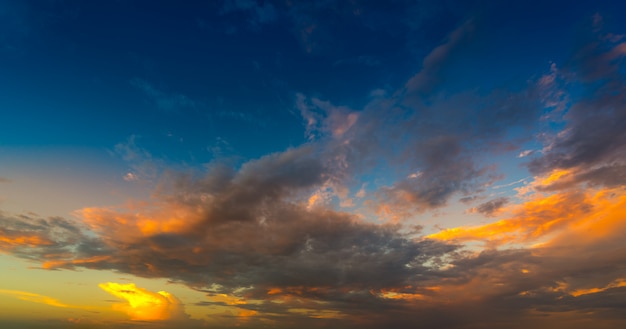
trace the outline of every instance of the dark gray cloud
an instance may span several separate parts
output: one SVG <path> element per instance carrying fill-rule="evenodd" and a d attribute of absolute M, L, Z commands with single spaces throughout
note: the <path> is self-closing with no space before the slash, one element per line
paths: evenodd
<path fill-rule="evenodd" d="M 471 21 L 466 21 L 465 23 L 450 33 L 447 40 L 442 44 L 434 49 L 424 58 L 421 69 L 418 74 L 414 75 L 406 84 L 406 92 L 410 99 L 415 96 L 422 97 L 426 96 L 430 97 L 433 93 L 441 84 L 443 80 L 443 72 L 453 54 L 460 48 L 469 41 L 471 35 L 474 29 L 474 23 Z"/>
<path fill-rule="evenodd" d="M 589 239 L 563 234 L 546 246 L 529 249 L 489 250 L 478 253 L 460 250 L 458 246 L 417 237 L 404 233 L 400 225 L 365 223 L 349 214 L 322 208 L 307 209 L 304 204 L 290 198 L 300 189 L 306 189 L 319 182 L 320 163 L 313 150 L 304 148 L 273 155 L 244 165 L 238 172 L 217 165 L 201 178 L 171 175 L 166 183 L 174 193 L 167 195 L 162 191 L 157 194 L 158 202 L 139 212 L 161 207 L 149 217 L 157 221 L 167 221 L 171 209 L 187 215 L 180 218 L 181 229 L 151 233 L 133 234 L 135 210 L 103 212 L 96 218 L 86 218 L 89 229 L 74 222 L 58 218 L 43 219 L 35 216 L 2 216 L 2 236 L 11 239 L 36 235 L 41 241 L 17 248 L 5 244 L 2 249 L 18 257 L 55 264 L 54 268 L 76 268 L 109 269 L 145 277 L 161 277 L 186 284 L 207 294 L 205 306 L 230 304 L 210 299 L 217 294 L 226 293 L 242 298 L 264 300 L 258 304 L 237 304 L 238 308 L 258 312 L 257 319 L 240 325 L 253 328 L 259 319 L 274 320 L 282 327 L 298 324 L 304 327 L 357 327 L 373 328 L 389 325 L 401 328 L 412 328 L 417 317 L 424 328 L 466 328 L 473 325 L 480 328 L 521 327 L 531 325 L 535 312 L 556 316 L 565 312 L 585 312 L 585 316 L 568 318 L 564 323 L 574 328 L 582 328 L 576 321 L 583 319 L 601 319 L 610 323 L 624 318 L 621 309 L 626 291 L 620 286 L 626 272 L 622 265 L 626 260 L 622 241 L 625 226 L 621 224 L 601 236 Z M 314 319 L 324 312 L 337 312 L 340 317 L 332 319 Z M 298 174 L 306 177 L 289 184 L 284 180 Z M 292 313 L 293 308 L 309 310 L 310 316 Z M 240 205 L 253 210 L 241 216 L 237 209 Z M 552 323 L 544 319 L 536 327 L 551 327 Z M 384 297 L 390 291 L 405 298 Z M 113 221 L 126 220 L 125 225 L 115 226 Z M 577 295 L 576 291 L 599 288 Z"/>
<path fill-rule="evenodd" d="M 562 132 L 555 136 L 548 135 L 546 149 L 542 155 L 532 160 L 529 164 L 530 171 L 536 174 L 548 172 L 554 169 L 567 169 L 573 171 L 572 183 L 585 182 L 609 186 L 623 185 L 624 181 L 622 171 L 626 154 L 626 133 L 623 128 L 626 123 L 626 83 L 624 75 L 623 59 L 626 55 L 626 44 L 620 40 L 616 42 L 604 38 L 605 34 L 597 34 L 595 39 L 587 42 L 572 58 L 562 70 L 561 75 L 569 85 L 580 90 L 570 97 L 575 99 L 563 117 L 566 125 Z M 611 179 L 607 179 L 609 173 L 618 174 Z"/>
<path fill-rule="evenodd" d="M 185 213 L 188 217 L 180 219 L 179 230 L 138 234 L 142 222 L 134 214 L 104 209 L 85 210 L 86 223 L 98 235 L 110 257 L 105 259 L 92 259 L 104 251 L 76 227 L 60 219 L 51 219 L 33 227 L 28 218 L 14 223 L 22 226 L 17 232 L 23 235 L 33 228 L 48 242 L 32 248 L 24 255 L 36 259 L 53 247 L 70 250 L 78 247 L 82 251 L 77 254 L 67 252 L 61 257 L 49 258 L 61 267 L 80 266 L 111 269 L 146 277 L 165 277 L 183 281 L 191 285 L 208 286 L 214 283 L 221 285 L 226 293 L 244 287 L 255 286 L 253 296 L 264 296 L 271 287 L 323 287 L 337 291 L 342 287 L 357 291 L 404 285 L 429 277 L 431 270 L 423 264 L 433 257 L 439 257 L 455 248 L 438 242 L 414 240 L 400 232 L 401 227 L 365 223 L 348 214 L 326 209 L 307 209 L 305 204 L 293 198 L 300 192 L 309 190 L 324 180 L 324 168 L 313 147 L 306 146 L 245 163 L 237 172 L 217 164 L 202 179 L 173 175 L 160 187 L 173 193 L 159 195 L 161 201 L 154 205 L 158 209 L 150 216 L 159 226 L 159 221 L 167 221 L 170 213 Z M 62 231 L 62 236 L 47 236 L 42 227 L 52 223 Z M 13 237 L 12 230 L 4 234 Z M 122 223 L 118 218 L 126 218 Z"/>
<path fill-rule="evenodd" d="M 481 204 L 476 207 L 471 209 L 471 211 L 477 212 L 487 216 L 491 216 L 495 213 L 506 204 L 509 202 L 509 198 L 505 197 L 499 197 L 486 202 Z"/>

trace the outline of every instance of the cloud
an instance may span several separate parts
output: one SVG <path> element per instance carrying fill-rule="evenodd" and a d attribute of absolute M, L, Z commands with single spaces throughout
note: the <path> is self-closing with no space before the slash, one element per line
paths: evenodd
<path fill-rule="evenodd" d="M 524 242 L 524 243 L 536 241 L 544 236 L 564 228 L 588 217 L 594 203 L 592 202 L 598 195 L 587 195 L 581 192 L 575 191 L 574 192 L 535 196 L 534 198 L 514 207 L 510 211 L 514 213 L 513 217 L 484 225 L 469 227 L 461 227 L 446 229 L 440 232 L 429 235 L 429 237 L 435 239 L 459 241 L 479 241 L 495 245 Z M 485 210 L 491 210 L 500 200 L 493 204 L 487 203 L 480 206 L 484 206 Z"/>
<path fill-rule="evenodd" d="M 477 212 L 487 216 L 492 216 L 500 210 L 503 206 L 509 202 L 509 198 L 505 197 L 499 197 L 481 204 L 474 208 L 470 208 L 470 212 Z"/>
<path fill-rule="evenodd" d="M 140 138 L 138 135 L 132 135 L 124 142 L 116 144 L 114 149 L 115 153 L 128 163 L 129 167 L 129 171 L 124 174 L 122 178 L 126 181 L 131 182 L 137 181 L 140 182 L 152 182 L 158 178 L 158 176 L 163 169 L 163 165 L 161 161 L 153 157 L 152 154 L 145 149 L 139 146 L 137 142 Z"/>
<path fill-rule="evenodd" d="M 184 311 L 184 307 L 180 300 L 173 295 L 164 291 L 160 291 L 156 293 L 137 287 L 133 283 L 125 284 L 109 282 L 99 284 L 99 287 L 105 291 L 117 297 L 126 301 L 126 303 L 114 304 L 113 309 L 123 311 L 129 315 L 131 320 L 142 321 L 187 320 L 188 316 Z"/>
<path fill-rule="evenodd" d="M 447 63 L 458 48 L 463 46 L 468 40 L 472 34 L 475 28 L 474 24 L 470 19 L 449 34 L 447 40 L 441 45 L 432 50 L 423 60 L 422 64 L 422 68 L 419 73 L 415 75 L 407 82 L 405 87 L 407 93 L 422 96 L 431 95 L 436 88 L 441 85 L 442 81 L 443 70 Z"/>
<path fill-rule="evenodd" d="M 621 171 L 626 153 L 626 135 L 622 128 L 626 122 L 626 101 L 623 96 L 626 91 L 626 82 L 623 75 L 623 59 L 626 55 L 626 43 L 605 38 L 605 34 L 597 32 L 572 57 L 560 74 L 568 82 L 562 91 L 568 94 L 571 104 L 563 117 L 565 128 L 557 134 L 547 134 L 544 138 L 545 147 L 542 155 L 531 160 L 528 168 L 535 174 L 543 174 L 557 169 L 570 170 L 575 175 L 570 181 L 577 183 L 585 182 L 607 186 L 624 185 L 625 181 Z M 618 174 L 611 180 L 606 177 L 610 174 Z"/>
<path fill-rule="evenodd" d="M 83 226 L 79 223 L 58 217 L 42 218 L 33 214 L 23 215 L 13 215 L 0 212 L 0 251 L 13 254 L 19 257 L 41 261 L 53 260 L 58 261 L 67 257 L 72 258 L 81 255 L 90 256 L 102 256 L 103 247 L 97 239 L 86 236 L 82 230 Z"/>
<path fill-rule="evenodd" d="M 316 98 L 307 99 L 303 94 L 297 94 L 296 106 L 300 111 L 301 114 L 306 121 L 307 134 L 311 140 L 318 136 L 329 135 L 336 139 L 340 139 L 357 121 L 359 117 L 359 113 L 346 107 L 336 106 L 327 101 Z"/>
<path fill-rule="evenodd" d="M 321 145 L 321 154 L 333 179 L 332 188 L 338 190 L 352 184 L 361 175 L 375 169 L 382 171 L 388 170 L 392 184 L 379 187 L 368 201 L 380 213 L 393 213 L 392 217 L 400 218 L 444 206 L 454 194 L 466 194 L 479 191 L 480 187 L 501 178 L 490 164 L 478 164 L 476 158 L 497 152 L 502 148 L 514 146 L 516 142 L 502 138 L 502 142 L 497 142 L 506 130 L 514 127 L 523 131 L 529 129 L 533 120 L 539 118 L 542 105 L 536 89 L 536 82 L 531 82 L 524 92 L 495 91 L 483 96 L 467 93 L 456 94 L 434 102 L 428 106 L 418 105 L 406 107 L 400 105 L 407 99 L 405 95 L 396 93 L 390 97 L 375 98 L 361 110 L 355 110 L 315 98 L 309 98 L 301 94 L 297 95 L 296 105 L 305 120 L 307 137 Z M 414 172 L 420 172 L 420 177 L 408 177 Z"/>
<path fill-rule="evenodd" d="M 626 292 L 620 282 L 626 275 L 621 265 L 626 260 L 621 241 L 626 226 L 622 219 L 626 203 L 623 191 L 601 189 L 593 193 L 557 193 L 553 195 L 534 195 L 522 204 L 506 206 L 513 217 L 481 226 L 446 231 L 424 238 L 404 233 L 401 225 L 366 223 L 350 214 L 321 207 L 307 209 L 306 198 L 299 199 L 294 196 L 320 182 L 319 161 L 312 149 L 298 149 L 256 160 L 235 171 L 215 166 L 201 179 L 180 175 L 168 177 L 169 195 L 161 191 L 152 202 L 132 205 L 128 208 L 84 209 L 84 220 L 106 248 L 108 259 L 88 261 L 89 251 L 78 254 L 66 253 L 56 268 L 84 267 L 94 269 L 111 269 L 144 277 L 162 277 L 184 283 L 207 294 L 207 302 L 198 304 L 236 308 L 230 316 L 221 318 L 224 324 L 247 315 L 246 325 L 254 326 L 266 321 L 276 321 L 275 325 L 285 327 L 298 323 L 306 328 L 321 325 L 375 327 L 392 324 L 400 328 L 413 326 L 416 316 L 426 328 L 442 327 L 461 328 L 470 324 L 496 329 L 505 321 L 532 321 L 534 309 L 553 316 L 576 310 L 596 311 L 599 323 L 609 323 L 620 317 L 607 303 L 619 304 Z M 183 307 L 175 298 L 129 285 L 105 283 L 102 288 L 127 301 L 116 308 L 137 320 L 184 319 Z M 487 241 L 487 250 L 461 249 L 461 241 Z M 28 246 L 29 258 L 50 261 L 40 250 L 47 245 Z M 17 217 L 15 226 L 37 231 L 32 219 Z M 56 241 L 60 236 L 50 236 L 52 243 L 78 246 L 85 239 Z M 570 325 L 580 317 L 572 316 L 561 319 Z M 507 243 L 515 243 L 524 247 L 499 249 Z M 46 224 L 58 230 L 54 225 L 68 225 L 61 220 Z M 305 175 L 294 182 L 294 175 Z"/>
<path fill-rule="evenodd" d="M 536 123 L 544 113 L 547 103 L 545 76 L 529 80 L 522 90 L 495 89 L 489 92 L 477 92 L 473 89 L 454 93 L 440 88 L 447 76 L 452 76 L 456 54 L 462 51 L 474 34 L 483 33 L 473 17 L 450 32 L 442 44 L 434 49 L 424 58 L 422 68 L 399 89 L 394 92 L 373 97 L 362 109 L 355 109 L 316 97 L 308 97 L 303 94 L 296 94 L 296 107 L 304 118 L 308 140 L 321 146 L 320 156 L 324 159 L 328 179 L 320 191 L 329 194 L 328 200 L 339 199 L 339 204 L 355 206 L 354 200 L 347 197 L 359 178 L 374 170 L 385 173 L 387 184 L 376 184 L 366 200 L 359 201 L 376 210 L 378 215 L 398 220 L 446 206 L 455 194 L 464 197 L 481 194 L 484 187 L 502 178 L 495 165 L 483 162 L 485 158 L 496 153 L 518 149 L 525 138 L 507 136 L 507 132 L 513 129 L 531 135 Z M 416 172 L 422 173 L 418 178 L 407 177 Z"/>
<path fill-rule="evenodd" d="M 237 172 L 216 164 L 204 177 L 197 179 L 183 175 L 174 175 L 167 178 L 153 202 L 132 204 L 127 208 L 87 208 L 78 213 L 99 244 L 92 242 L 84 235 L 78 235 L 76 240 L 50 238 L 51 242 L 66 250 L 77 249 L 83 252 L 44 255 L 45 246 L 28 246 L 28 253 L 13 253 L 19 256 L 39 259 L 50 269 L 72 268 L 111 269 L 144 277 L 162 277 L 183 282 L 193 287 L 215 287 L 212 293 L 257 299 L 285 300 L 285 304 L 275 307 L 285 314 L 326 317 L 339 312 L 368 307 L 375 308 L 381 301 L 369 291 L 417 284 L 437 275 L 425 262 L 454 250 L 456 246 L 430 241 L 420 241 L 402 233 L 399 226 L 366 223 L 349 214 L 321 207 L 309 209 L 296 195 L 307 192 L 324 181 L 324 166 L 313 147 L 305 146 L 268 156 L 246 163 Z M 293 312 L 289 309 L 319 309 L 314 300 L 332 303 L 323 311 Z M 107 291 L 123 294 L 123 290 L 135 290 L 108 284 Z M 147 315 L 142 308 L 133 317 L 162 318 L 166 315 Z M 312 301 L 305 307 L 293 300 L 294 296 Z M 85 244 L 94 249 L 77 248 Z"/>
<path fill-rule="evenodd" d="M 0 177 L 0 183 L 8 183 L 13 182 L 9 179 L 4 177 Z"/>

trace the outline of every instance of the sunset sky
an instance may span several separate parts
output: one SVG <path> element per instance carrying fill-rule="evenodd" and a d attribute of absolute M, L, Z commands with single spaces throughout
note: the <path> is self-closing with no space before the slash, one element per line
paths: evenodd
<path fill-rule="evenodd" d="M 619 1 L 359 1 L 355 0 L 101 1 L 0 0 L 0 328 L 148 328 L 347 328 L 495 329 L 499 328 L 626 329 L 626 21 L 626 4 Z"/>

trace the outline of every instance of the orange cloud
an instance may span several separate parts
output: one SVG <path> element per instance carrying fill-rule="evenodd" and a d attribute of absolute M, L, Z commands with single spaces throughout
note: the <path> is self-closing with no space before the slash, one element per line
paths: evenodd
<path fill-rule="evenodd" d="M 186 231 L 204 216 L 203 210 L 198 208 L 173 202 L 164 202 L 152 207 L 145 204 L 127 204 L 129 212 L 125 213 L 121 212 L 114 208 L 98 207 L 88 207 L 77 211 L 76 214 L 83 219 L 83 222 L 96 232 L 114 232 L 115 239 L 123 241 L 126 240 L 132 240 L 138 237 L 146 236 L 150 236 L 163 233 L 181 233 Z"/>
<path fill-rule="evenodd" d="M 425 300 L 426 296 L 422 294 L 416 293 L 409 293 L 397 292 L 390 290 L 383 290 L 379 293 L 375 295 L 385 299 L 402 300 L 408 301 L 419 300 Z"/>
<path fill-rule="evenodd" d="M 292 308 L 287 310 L 288 312 L 301 315 L 312 318 L 321 319 L 341 319 L 347 317 L 343 313 L 337 310 L 327 309 L 321 309 L 299 308 Z"/>
<path fill-rule="evenodd" d="M 0 250 L 11 249 L 18 246 L 43 246 L 52 245 L 53 243 L 49 240 L 36 235 L 22 235 L 16 236 L 0 235 Z"/>
<path fill-rule="evenodd" d="M 586 227 L 590 234 L 599 234 L 619 224 L 620 214 L 626 213 L 626 196 L 622 190 L 607 189 L 585 192 L 564 192 L 546 196 L 541 194 L 536 195 L 530 200 L 520 205 L 511 207 L 512 217 L 483 225 L 452 228 L 427 236 L 428 238 L 440 240 L 450 240 L 459 242 L 472 241 L 482 241 L 491 246 L 495 246 L 510 243 L 525 243 L 535 241 L 550 234 L 571 231 L 582 225 Z"/>
<path fill-rule="evenodd" d="M 62 267 L 66 267 L 69 265 L 84 265 L 92 263 L 96 263 L 104 261 L 111 259 L 111 256 L 96 256 L 83 259 L 75 259 L 67 261 L 68 260 L 56 260 L 48 261 L 43 263 L 42 268 L 47 269 L 52 269 Z"/>
<path fill-rule="evenodd" d="M 626 287 L 626 280 L 625 278 L 621 278 L 613 281 L 606 286 L 605 287 L 597 288 L 579 289 L 569 292 L 571 296 L 577 297 L 583 295 L 591 294 L 600 292 L 613 288 Z"/>
<path fill-rule="evenodd" d="M 216 294 L 209 297 L 212 301 L 217 302 L 222 302 L 228 305 L 238 305 L 247 304 L 246 300 L 243 298 L 226 294 Z"/>
<path fill-rule="evenodd" d="M 164 291 L 160 291 L 156 293 L 137 287 L 133 283 L 123 284 L 110 282 L 99 284 L 99 287 L 105 291 L 117 297 L 126 301 L 126 303 L 114 304 L 113 309 L 125 312 L 130 316 L 131 320 L 152 321 L 175 320 L 183 320 L 188 318 L 188 317 L 181 302 L 175 296 Z"/>

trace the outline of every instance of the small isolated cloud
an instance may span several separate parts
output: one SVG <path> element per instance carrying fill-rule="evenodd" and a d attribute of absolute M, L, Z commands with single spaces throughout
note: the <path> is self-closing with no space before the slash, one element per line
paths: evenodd
<path fill-rule="evenodd" d="M 505 197 L 500 197 L 495 199 L 485 202 L 474 208 L 470 209 L 470 212 L 475 213 L 475 212 L 480 213 L 487 216 L 492 216 L 498 212 L 503 206 L 509 202 L 509 199 Z"/>
<path fill-rule="evenodd" d="M 9 179 L 4 177 L 0 177 L 0 183 L 9 183 L 12 181 Z"/>
<path fill-rule="evenodd" d="M 126 301 L 125 303 L 114 304 L 113 309 L 125 312 L 130 316 L 131 320 L 146 321 L 181 320 L 188 319 L 188 315 L 184 312 L 184 307 L 180 300 L 170 293 L 163 291 L 155 293 L 142 288 L 136 287 L 134 283 L 124 284 L 109 282 L 99 284 L 99 287 L 105 291 L 117 297 Z"/>
<path fill-rule="evenodd" d="M 123 177 L 124 180 L 129 182 L 133 181 L 137 181 L 138 179 L 137 175 L 131 172 L 127 172 Z"/>
<path fill-rule="evenodd" d="M 532 150 L 525 150 L 523 151 L 518 154 L 518 158 L 522 158 L 530 155 L 535 151 Z"/>

